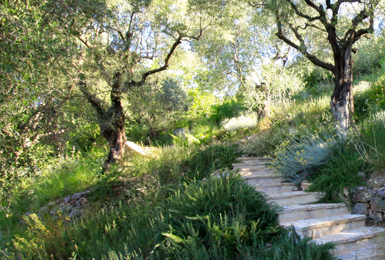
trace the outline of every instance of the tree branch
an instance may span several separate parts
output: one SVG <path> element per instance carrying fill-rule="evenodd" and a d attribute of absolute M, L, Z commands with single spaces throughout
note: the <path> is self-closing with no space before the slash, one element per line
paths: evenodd
<path fill-rule="evenodd" d="M 183 39 L 185 38 L 189 38 L 197 40 L 202 36 L 202 32 L 203 30 L 201 27 L 198 36 L 184 36 L 183 34 L 179 34 L 179 35 L 175 40 L 168 53 L 164 61 L 164 65 L 159 67 L 155 69 L 150 70 L 142 74 L 142 77 L 140 81 L 135 81 L 133 80 L 128 83 L 127 86 L 130 90 L 133 87 L 139 87 L 145 84 L 146 80 L 150 75 L 166 70 L 169 66 L 169 62 L 177 47 L 181 44 Z"/>
<path fill-rule="evenodd" d="M 96 111 L 98 115 L 98 117 L 103 117 L 101 116 L 105 115 L 105 109 L 103 108 L 102 101 L 95 96 L 95 95 L 90 93 L 86 88 L 86 83 L 84 80 L 80 80 L 79 84 L 79 88 L 80 90 L 85 96 L 91 105 Z"/>
<path fill-rule="evenodd" d="M 314 17 L 309 16 L 299 11 L 299 10 L 296 5 L 297 4 L 295 4 L 290 0 L 286 0 L 291 6 L 297 15 L 301 17 L 306 19 L 311 22 L 311 21 L 320 20 L 321 17 L 320 16 Z"/>
<path fill-rule="evenodd" d="M 308 59 L 314 64 L 332 72 L 334 71 L 334 66 L 331 64 L 322 61 L 315 56 L 311 54 L 308 52 L 306 47 L 300 34 L 296 31 L 294 27 L 291 26 L 291 27 L 297 38 L 301 43 L 301 46 L 296 44 L 285 36 L 283 35 L 282 28 L 282 24 L 277 15 L 277 23 L 278 31 L 276 34 L 277 37 L 300 52 Z"/>

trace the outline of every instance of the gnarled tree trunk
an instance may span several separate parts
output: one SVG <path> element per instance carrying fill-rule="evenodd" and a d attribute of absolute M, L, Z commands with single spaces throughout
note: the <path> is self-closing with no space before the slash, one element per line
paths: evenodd
<path fill-rule="evenodd" d="M 353 75 L 351 53 L 351 48 L 347 48 L 341 53 L 341 57 L 335 60 L 335 72 L 334 70 L 335 84 L 334 91 L 331 97 L 331 108 L 334 119 L 341 132 L 346 132 L 353 123 L 352 117 L 354 113 L 354 103 L 352 82 L 353 80 Z"/>
<path fill-rule="evenodd" d="M 121 102 L 121 73 L 116 73 L 114 76 L 112 88 L 110 96 L 111 104 L 109 108 L 103 117 L 103 121 L 99 122 L 101 134 L 107 140 L 109 144 L 109 153 L 106 160 L 103 165 L 103 172 L 107 171 L 110 165 L 123 158 L 125 150 L 125 143 L 126 139 L 125 134 L 125 117 L 123 109 Z"/>
<path fill-rule="evenodd" d="M 119 72 L 114 75 L 111 89 L 110 100 L 111 101 L 110 106 L 107 110 L 102 106 L 102 101 L 92 94 L 87 91 L 85 81 L 81 82 L 80 89 L 85 95 L 88 101 L 95 110 L 97 115 L 101 134 L 109 143 L 109 153 L 103 165 L 103 173 L 107 171 L 110 165 L 123 158 L 125 150 L 125 144 L 126 140 L 125 133 L 125 117 L 123 108 L 121 102 L 122 95 L 121 84 L 121 73 Z"/>

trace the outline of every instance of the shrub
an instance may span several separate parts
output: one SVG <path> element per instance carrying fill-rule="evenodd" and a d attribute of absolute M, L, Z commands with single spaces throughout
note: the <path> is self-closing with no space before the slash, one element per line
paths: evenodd
<path fill-rule="evenodd" d="M 271 164 L 275 169 L 277 173 L 281 174 L 285 179 L 298 185 L 304 180 L 308 178 L 317 168 L 329 161 L 329 157 L 332 155 L 333 149 L 337 146 L 338 138 L 333 132 L 325 128 L 321 128 L 321 130 L 313 132 L 304 126 L 302 124 L 296 133 L 289 134 L 286 140 L 278 146 L 274 153 L 275 157 Z"/>
<path fill-rule="evenodd" d="M 162 257 L 168 258 L 197 259 L 197 256 L 217 256 L 217 259 L 242 259 L 239 250 L 240 246 L 252 246 L 253 242 L 263 243 L 273 241 L 275 236 L 279 235 L 278 216 L 273 206 L 267 204 L 262 194 L 246 184 L 238 177 L 231 175 L 227 178 L 223 177 L 218 179 L 208 179 L 203 182 L 196 182 L 186 186 L 185 190 L 176 192 L 166 204 L 169 228 L 163 235 L 165 239 L 159 249 Z"/>
<path fill-rule="evenodd" d="M 211 112 L 210 119 L 216 122 L 216 123 L 220 123 L 222 121 L 227 118 L 231 118 L 239 116 L 242 111 L 245 111 L 246 108 L 244 107 L 242 103 L 233 99 L 231 100 L 225 101 L 221 104 L 218 104 L 211 106 Z"/>

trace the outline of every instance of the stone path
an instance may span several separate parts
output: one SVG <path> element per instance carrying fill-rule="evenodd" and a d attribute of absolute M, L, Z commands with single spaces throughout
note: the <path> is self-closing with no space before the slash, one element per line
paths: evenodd
<path fill-rule="evenodd" d="M 315 203 L 321 194 L 313 192 L 295 191 L 296 187 L 293 184 L 284 182 L 284 178 L 274 173 L 274 170 L 267 167 L 267 164 L 270 159 L 262 158 L 249 158 L 246 157 L 238 159 L 243 162 L 233 164 L 234 169 L 240 169 L 239 172 L 246 182 L 267 195 L 267 201 L 274 202 L 284 209 L 279 216 L 280 225 L 287 226 L 294 225 L 296 231 L 300 236 L 312 237 L 315 243 L 335 242 L 336 248 L 333 253 L 341 259 L 346 260 L 380 260 L 385 259 L 385 229 L 377 227 L 366 227 L 365 224 L 366 215 L 352 215 L 343 203 L 328 204 L 324 203 Z"/>

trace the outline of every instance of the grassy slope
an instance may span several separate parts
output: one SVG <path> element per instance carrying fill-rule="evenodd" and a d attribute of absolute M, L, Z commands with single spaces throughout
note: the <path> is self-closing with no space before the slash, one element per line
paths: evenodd
<path fill-rule="evenodd" d="M 320 85 L 299 96 L 294 100 L 283 106 L 273 106 L 272 111 L 272 118 L 261 121 L 256 129 L 231 132 L 219 131 L 210 126 L 198 125 L 197 129 L 212 129 L 205 132 L 205 144 L 211 135 L 216 135 L 227 140 L 227 144 L 215 144 L 203 146 L 192 145 L 170 147 L 163 150 L 158 157 L 151 159 L 134 155 L 130 156 L 130 165 L 118 165 L 108 176 L 100 177 L 100 161 L 103 157 L 102 151 L 97 151 L 85 157 L 53 162 L 54 167 L 46 170 L 44 177 L 37 180 L 26 180 L 14 193 L 9 195 L 9 204 L 3 203 L 3 211 L 0 216 L 1 234 L 1 247 L 4 257 L 12 258 L 16 255 L 21 258 L 44 259 L 51 255 L 55 258 L 76 256 L 85 259 L 103 255 L 107 258 L 118 258 L 121 253 L 138 259 L 150 255 L 156 243 L 160 243 L 153 256 L 162 258 L 162 254 L 170 255 L 171 258 L 183 257 L 187 259 L 197 252 L 182 251 L 198 242 L 208 240 L 202 245 L 210 254 L 219 253 L 218 258 L 231 253 L 223 251 L 227 242 L 238 247 L 237 255 L 250 254 L 250 247 L 259 247 L 261 253 L 272 254 L 280 260 L 278 247 L 286 247 L 290 244 L 294 254 L 324 254 L 326 249 L 314 249 L 306 248 L 306 244 L 300 241 L 295 245 L 296 236 L 287 241 L 273 240 L 273 249 L 267 252 L 264 247 L 264 243 L 252 237 L 251 244 L 241 244 L 238 231 L 232 228 L 243 223 L 241 215 L 246 213 L 242 209 L 237 217 L 233 210 L 223 210 L 222 214 L 231 214 L 227 224 L 221 219 L 214 223 L 201 221 L 204 225 L 198 230 L 191 227 L 188 221 L 184 223 L 182 235 L 176 235 L 168 229 L 176 226 L 160 219 L 167 219 L 163 208 L 170 208 L 173 200 L 177 202 L 176 196 L 190 196 L 185 191 L 193 187 L 203 188 L 198 181 L 204 178 L 210 173 L 221 168 L 229 168 L 239 154 L 238 146 L 230 144 L 238 141 L 248 135 L 253 134 L 253 140 L 245 142 L 243 149 L 248 155 L 273 155 L 275 148 L 292 139 L 291 134 L 295 129 L 306 128 L 307 132 L 303 136 L 314 136 L 314 131 L 325 131 L 325 126 L 332 123 L 329 107 L 330 86 Z M 26 217 L 27 212 L 38 213 L 40 208 L 49 202 L 86 189 L 91 189 L 89 213 L 82 221 L 64 225 L 61 218 L 53 219 L 47 215 L 36 218 L 32 215 Z M 368 145 L 376 138 L 382 138 L 381 134 L 375 137 L 370 135 L 372 127 L 376 127 L 378 133 L 382 133 L 381 117 L 374 123 L 366 118 L 377 110 L 382 109 L 383 104 L 375 98 L 382 93 L 383 80 L 376 74 L 364 80 L 375 82 L 373 90 L 369 87 L 357 94 L 358 114 L 357 120 L 363 128 L 363 139 Z M 345 182 L 339 180 L 336 187 L 322 186 L 326 183 L 336 182 L 336 177 L 330 169 L 340 165 L 339 161 L 357 161 L 357 154 L 353 147 L 347 146 L 346 150 L 337 149 L 330 162 L 325 162 L 326 166 L 316 168 L 312 177 L 316 184 L 314 189 L 332 189 L 330 200 L 337 199 Z M 352 165 L 348 163 L 349 170 L 343 178 L 352 179 L 348 172 L 376 167 L 382 167 L 385 160 L 378 158 L 369 165 Z M 150 231 L 155 227 L 163 229 L 166 235 L 158 237 L 162 232 L 154 233 Z M 201 237 L 202 229 L 209 227 L 209 231 L 205 231 L 208 235 Z M 214 248 L 217 241 L 222 241 L 222 247 Z M 234 231 L 218 231 L 214 226 Z M 178 256 L 173 254 L 180 251 L 186 253 Z M 267 228 L 260 228 L 261 232 L 268 232 Z M 191 213 L 192 220 L 196 217 L 195 213 Z M 204 214 L 218 214 L 210 211 Z M 252 259 L 259 259 L 255 253 Z M 197 258 L 205 256 L 194 255 Z"/>

